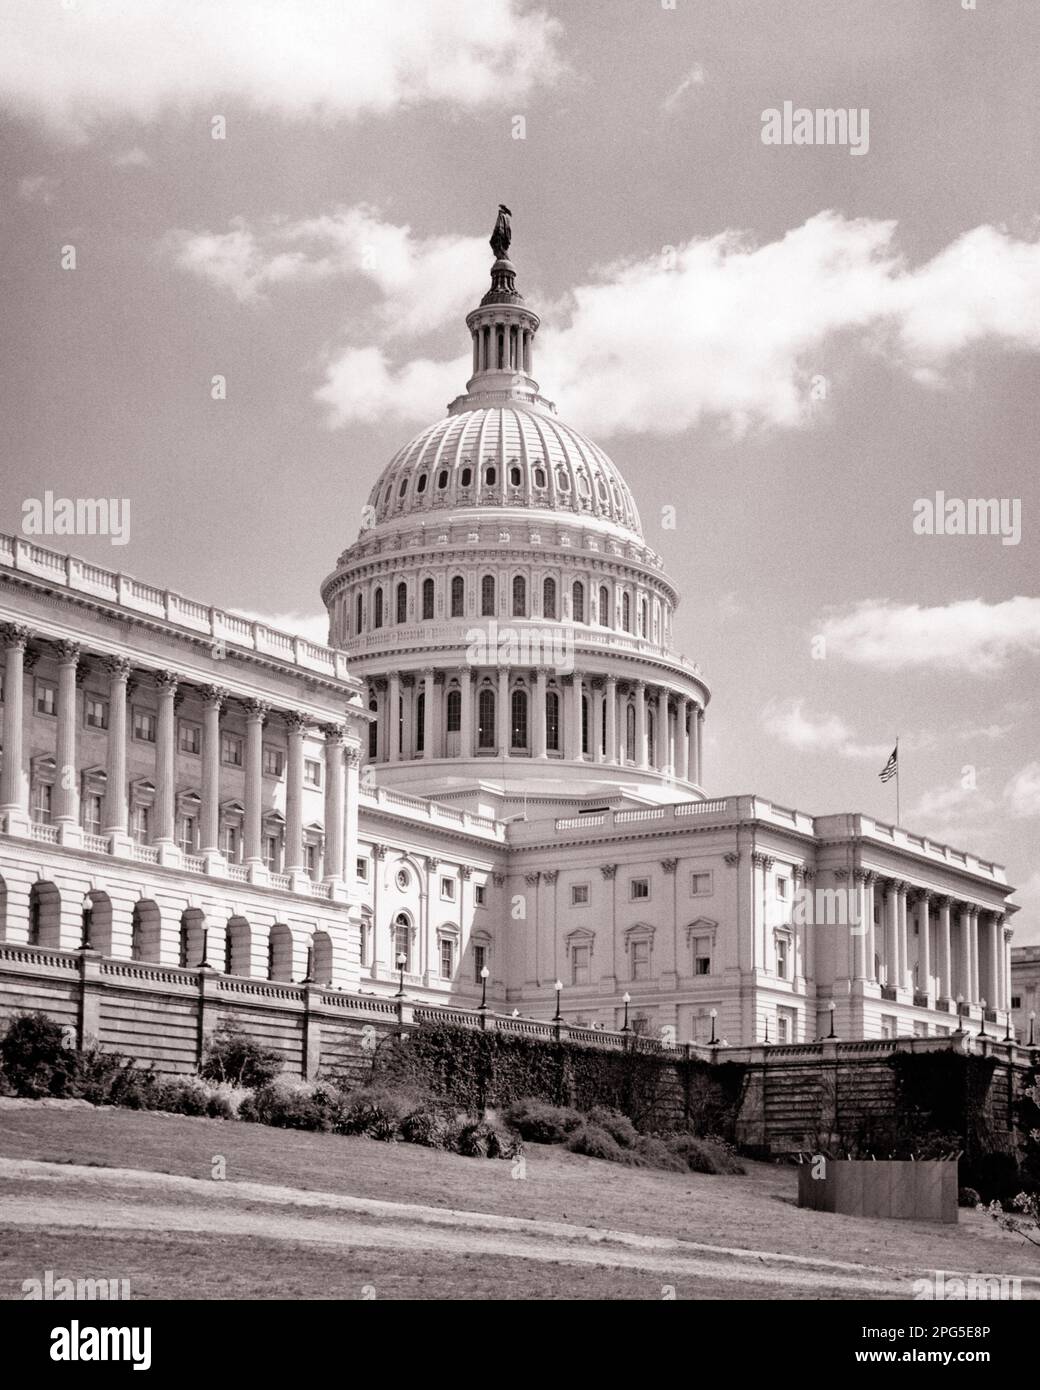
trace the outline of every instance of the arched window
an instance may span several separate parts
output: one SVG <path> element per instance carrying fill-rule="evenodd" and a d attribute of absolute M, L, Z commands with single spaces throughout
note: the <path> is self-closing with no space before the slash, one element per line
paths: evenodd
<path fill-rule="evenodd" d="M 461 692 L 458 688 L 448 690 L 446 708 L 446 733 L 460 732 L 461 728 L 461 703 L 462 699 Z"/>
<path fill-rule="evenodd" d="M 553 619 L 557 618 L 556 603 L 556 581 L 548 576 L 543 583 L 543 614 L 545 618 Z"/>
<path fill-rule="evenodd" d="M 472 482 L 472 467 L 464 467 L 461 472 L 460 479 L 460 485 L 464 488 L 470 487 Z"/>
<path fill-rule="evenodd" d="M 515 749 L 526 749 L 528 745 L 528 699 L 526 691 L 519 688 L 513 691 L 511 698 L 511 747 Z"/>
<path fill-rule="evenodd" d="M 404 956 L 403 967 L 406 973 L 411 973 L 411 936 L 410 923 L 406 914 L 402 912 L 397 915 L 394 920 L 394 968 L 400 970 L 399 957 Z"/>
<path fill-rule="evenodd" d="M 432 578 L 428 578 L 424 580 L 422 590 L 422 615 L 424 620 L 429 620 L 434 618 L 434 582 Z"/>
<path fill-rule="evenodd" d="M 581 728 L 582 754 L 588 756 L 590 751 L 590 741 L 589 718 L 590 713 L 588 697 L 583 695 L 581 702 Z"/>
<path fill-rule="evenodd" d="M 423 494 L 426 489 L 428 476 L 425 472 L 418 478 L 416 490 L 418 494 Z"/>
<path fill-rule="evenodd" d="M 404 624 L 407 620 L 407 586 L 403 581 L 397 584 L 396 595 L 396 624 Z"/>
<path fill-rule="evenodd" d="M 534 471 L 534 480 L 535 486 L 542 490 L 547 486 L 547 479 L 545 470 L 541 467 L 536 467 Z"/>
<path fill-rule="evenodd" d="M 423 753 L 425 745 L 425 715 L 426 699 L 425 692 L 420 692 L 416 699 L 416 711 L 415 746 L 416 754 Z"/>
<path fill-rule="evenodd" d="M 495 692 L 489 687 L 485 687 L 479 692 L 478 705 L 478 748 L 495 748 Z"/>
<path fill-rule="evenodd" d="M 601 625 L 608 626 L 612 626 L 610 619 L 610 597 L 608 588 L 605 586 L 601 586 L 599 592 L 599 620 Z"/>
<path fill-rule="evenodd" d="M 648 606 L 646 598 L 641 600 L 640 611 L 640 637 L 645 638 L 648 636 Z"/>
<path fill-rule="evenodd" d="M 355 628 L 355 634 L 361 634 L 363 626 L 363 595 L 359 593 L 356 599 Z"/>
<path fill-rule="evenodd" d="M 636 723 L 634 706 L 630 703 L 626 708 L 626 757 L 631 762 L 635 762 Z"/>
<path fill-rule="evenodd" d="M 515 575 L 512 582 L 512 616 L 517 617 L 526 617 L 526 579 L 520 575 Z"/>
<path fill-rule="evenodd" d="M 383 624 L 383 591 L 380 587 L 375 590 L 374 603 L 374 608 L 373 627 L 377 629 L 381 628 Z"/>
<path fill-rule="evenodd" d="M 585 614 L 584 587 L 581 581 L 575 580 L 572 586 L 572 604 L 573 620 L 576 622 L 585 622 Z"/>
<path fill-rule="evenodd" d="M 559 751 L 560 745 L 560 698 L 557 691 L 548 691 L 546 695 L 546 746 L 548 751 Z"/>
<path fill-rule="evenodd" d="M 486 467 L 485 476 L 485 484 L 488 486 L 494 486 L 497 478 L 497 469 L 493 466 Z"/>
<path fill-rule="evenodd" d="M 631 632 L 631 600 L 628 592 L 624 592 L 622 598 L 622 627 L 625 632 Z"/>
<path fill-rule="evenodd" d="M 370 760 L 375 760 L 378 756 L 378 721 L 374 718 L 369 726 L 368 735 L 368 756 Z M 375 715 L 378 711 L 378 700 L 373 696 L 369 702 L 369 711 Z"/>
<path fill-rule="evenodd" d="M 521 470 L 517 465 L 510 468 L 509 478 L 511 486 L 520 488 L 522 480 L 522 475 Z"/>
<path fill-rule="evenodd" d="M 656 764 L 656 759 L 655 755 L 656 747 L 656 721 L 655 712 L 651 707 L 647 712 L 647 736 L 648 758 L 649 765 L 653 768 Z"/>
<path fill-rule="evenodd" d="M 451 617 L 464 617 L 464 598 L 465 588 L 462 576 L 455 575 L 451 581 Z"/>
<path fill-rule="evenodd" d="M 481 616 L 495 616 L 495 578 L 490 575 L 484 575 L 481 581 Z"/>
<path fill-rule="evenodd" d="M 407 475 L 401 479 L 401 481 L 398 492 L 398 499 L 403 498 L 406 494 L 408 482 Z"/>
<path fill-rule="evenodd" d="M 439 471 L 437 483 L 438 490 L 443 490 L 447 487 L 449 475 L 447 468 Z"/>

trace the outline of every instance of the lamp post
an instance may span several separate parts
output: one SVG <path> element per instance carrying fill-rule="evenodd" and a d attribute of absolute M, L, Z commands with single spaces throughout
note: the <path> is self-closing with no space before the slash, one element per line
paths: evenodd
<path fill-rule="evenodd" d="M 718 1046 L 718 1041 L 716 1033 L 716 1022 L 718 1015 L 717 1009 L 712 1008 L 709 1013 L 711 1021 L 711 1036 L 709 1046 Z"/>
<path fill-rule="evenodd" d="M 405 967 L 407 963 L 407 957 L 403 951 L 397 954 L 396 961 L 399 971 L 399 989 L 396 997 L 404 999 L 404 979 Z"/>
<path fill-rule="evenodd" d="M 208 943 L 209 927 L 205 926 L 202 932 L 202 945 L 201 958 L 198 969 L 212 969 L 208 960 Z"/>
<path fill-rule="evenodd" d="M 1006 1014 L 1006 1029 L 1004 1039 L 1005 1042 L 1010 1042 L 1014 1041 L 1013 1032 L 1012 1033 L 1010 1010 Z"/>
<path fill-rule="evenodd" d="M 487 981 L 490 973 L 488 968 L 485 964 L 479 972 L 482 984 L 482 996 L 480 1006 L 480 1010 L 486 1010 L 487 1006 Z"/>
<path fill-rule="evenodd" d="M 985 998 L 981 998 L 979 1002 L 980 1004 L 981 1016 L 980 1037 L 986 1037 L 986 1008 L 987 1002 Z"/>
<path fill-rule="evenodd" d="M 91 949 L 91 934 L 93 903 L 89 892 L 85 892 L 82 902 L 82 936 L 81 949 L 86 950 Z"/>
<path fill-rule="evenodd" d="M 622 1031 L 625 1035 L 630 1031 L 629 1020 L 629 1007 L 631 1000 L 631 995 L 626 991 L 623 996 L 624 1010 L 624 1021 Z"/>
<path fill-rule="evenodd" d="M 836 1036 L 834 1023 L 836 1003 L 832 998 L 827 1005 L 830 1019 L 830 1030 L 828 1036 L 828 1040 L 836 1040 Z"/>
<path fill-rule="evenodd" d="M 308 984 L 312 983 L 313 966 L 314 953 L 313 946 L 309 946 L 307 950 L 306 969 L 305 978 L 300 982 L 303 984 Z"/>
<path fill-rule="evenodd" d="M 561 1004 L 561 998 L 563 985 L 561 980 L 557 979 L 554 984 L 554 988 L 556 993 L 556 1010 L 553 1022 L 559 1025 L 562 1021 Z"/>
<path fill-rule="evenodd" d="M 964 1002 L 964 998 L 963 994 L 959 993 L 956 998 L 958 1020 L 960 1020 L 963 1016 L 962 1008 Z M 957 1026 L 961 1029 L 963 1025 L 959 1021 Z"/>

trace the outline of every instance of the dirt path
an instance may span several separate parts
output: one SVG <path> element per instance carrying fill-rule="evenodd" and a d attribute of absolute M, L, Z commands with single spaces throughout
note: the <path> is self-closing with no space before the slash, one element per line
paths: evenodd
<path fill-rule="evenodd" d="M 645 1272 L 662 1278 L 731 1285 L 733 1296 L 740 1297 L 742 1287 L 775 1288 L 775 1297 L 826 1295 L 850 1298 L 911 1298 L 913 1281 L 928 1270 L 877 1266 L 721 1246 L 552 1221 L 385 1201 L 250 1182 L 211 1181 L 133 1169 L 111 1169 L 0 1158 L 0 1180 L 6 1188 L 0 1208 L 0 1225 L 70 1231 L 83 1228 L 116 1232 L 187 1232 L 259 1237 L 294 1244 L 421 1253 L 478 1255 Z M 1040 1278 L 1023 1281 L 1023 1298 L 1040 1298 Z"/>

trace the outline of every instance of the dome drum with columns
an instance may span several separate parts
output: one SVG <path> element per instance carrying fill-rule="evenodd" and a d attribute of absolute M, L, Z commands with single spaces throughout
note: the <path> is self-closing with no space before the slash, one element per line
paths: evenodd
<path fill-rule="evenodd" d="M 321 587 L 330 618 L 330 642 L 348 652 L 352 669 L 366 681 L 373 723 L 367 752 L 381 783 L 441 797 L 464 794 L 477 785 L 562 800 L 623 796 L 650 801 L 698 798 L 703 778 L 703 715 L 710 693 L 698 669 L 671 649 L 676 593 L 657 554 L 646 546 L 635 501 L 617 468 L 600 448 L 560 420 L 531 374 L 538 319 L 516 290 L 514 265 L 500 252 L 492 268 L 492 286 L 466 320 L 473 340 L 473 375 L 445 416 L 401 449 L 373 486 L 366 514 L 372 520 Z"/>

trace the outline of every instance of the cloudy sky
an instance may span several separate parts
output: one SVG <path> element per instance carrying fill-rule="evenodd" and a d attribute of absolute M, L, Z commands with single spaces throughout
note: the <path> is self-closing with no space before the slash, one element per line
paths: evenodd
<path fill-rule="evenodd" d="M 318 583 L 356 533 L 371 483 L 396 449 L 464 387 L 469 352 L 463 317 L 486 287 L 490 225 L 500 199 L 512 207 L 520 288 L 542 315 L 535 372 L 563 415 L 609 450 L 632 485 L 648 536 L 684 594 L 677 634 L 713 684 L 707 753 L 711 793 L 754 791 L 814 812 L 858 809 L 892 819 L 895 797 L 876 775 L 900 735 L 903 823 L 1006 864 L 1019 893 L 1018 940 L 1040 940 L 1040 567 L 1037 548 L 1040 322 L 1038 78 L 1040 6 L 1028 0 L 856 0 L 557 0 L 541 5 L 501 0 L 0 0 L 3 423 L 3 530 L 19 531 L 26 497 L 128 497 L 131 540 L 120 549 L 97 537 L 53 542 L 193 597 L 321 632 Z M 915 534 L 915 501 L 940 493 L 1020 504 L 1020 538 Z M 762 143 L 763 113 L 785 105 L 867 112 L 863 147 Z M 226 378 L 226 400 L 212 399 L 213 377 Z"/>

